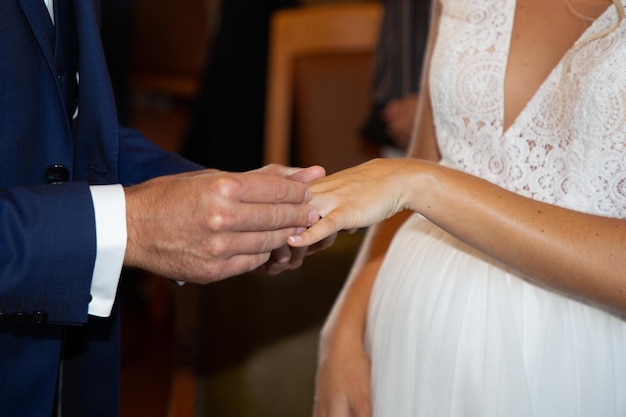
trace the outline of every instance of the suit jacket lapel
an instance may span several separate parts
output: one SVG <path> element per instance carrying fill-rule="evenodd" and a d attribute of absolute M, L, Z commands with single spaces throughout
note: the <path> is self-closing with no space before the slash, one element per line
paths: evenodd
<path fill-rule="evenodd" d="M 45 57 L 50 70 L 54 72 L 54 47 L 55 29 L 49 14 L 42 0 L 18 0 L 27 19 Z"/>

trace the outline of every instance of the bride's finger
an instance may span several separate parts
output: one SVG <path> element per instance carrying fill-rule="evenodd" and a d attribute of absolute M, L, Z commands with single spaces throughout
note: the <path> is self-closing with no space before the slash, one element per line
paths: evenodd
<path fill-rule="evenodd" d="M 303 247 L 312 245 L 342 230 L 343 228 L 333 221 L 332 218 L 324 217 L 308 229 L 297 235 L 293 235 L 288 238 L 288 244 L 293 247 Z"/>

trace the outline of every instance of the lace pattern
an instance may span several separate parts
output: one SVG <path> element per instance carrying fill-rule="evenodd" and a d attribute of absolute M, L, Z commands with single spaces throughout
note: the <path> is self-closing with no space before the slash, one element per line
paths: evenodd
<path fill-rule="evenodd" d="M 430 86 L 435 126 L 443 164 L 476 175 L 512 191 L 534 199 L 580 211 L 609 217 L 626 218 L 626 24 L 621 24 L 616 31 L 595 40 L 581 43 L 585 38 L 614 26 L 617 16 L 611 5 L 593 24 L 553 70 L 511 126 L 503 133 L 504 97 L 504 79 L 516 0 L 446 0 L 440 25 L 438 43 L 444 43 L 448 48 L 446 54 L 436 47 L 432 59 Z M 450 44 L 454 49 L 450 54 Z"/>

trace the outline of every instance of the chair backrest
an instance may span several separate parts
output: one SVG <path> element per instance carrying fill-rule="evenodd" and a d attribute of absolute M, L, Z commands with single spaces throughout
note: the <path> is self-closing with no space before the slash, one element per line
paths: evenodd
<path fill-rule="evenodd" d="M 201 74 L 214 33 L 220 0 L 184 0 L 172 1 L 134 0 L 134 25 L 132 82 L 134 89 L 186 99 L 192 99 L 197 93 Z"/>
<path fill-rule="evenodd" d="M 303 166 L 314 164 L 324 165 L 329 173 L 347 167 L 379 155 L 378 149 L 366 144 L 360 137 L 358 132 L 360 125 L 366 118 L 371 102 L 370 93 L 372 60 L 378 36 L 383 6 L 377 2 L 359 2 L 305 6 L 277 11 L 271 19 L 268 71 L 264 153 L 266 163 L 296 164 Z M 291 142 L 295 120 L 295 147 Z"/>

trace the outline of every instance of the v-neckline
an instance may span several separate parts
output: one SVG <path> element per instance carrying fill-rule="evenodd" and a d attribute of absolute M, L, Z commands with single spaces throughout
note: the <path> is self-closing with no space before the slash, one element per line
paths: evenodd
<path fill-rule="evenodd" d="M 528 100 L 520 109 L 519 113 L 511 119 L 511 123 L 506 127 L 504 126 L 506 106 L 505 105 L 505 87 L 509 57 L 511 53 L 506 53 L 506 58 L 504 64 L 504 72 L 502 76 L 502 96 L 501 98 L 502 102 L 500 118 L 501 118 L 501 133 L 500 137 L 504 138 L 514 128 L 527 112 L 529 107 L 536 101 L 538 96 L 542 93 L 546 86 L 555 75 L 555 71 L 561 69 L 564 64 L 565 60 L 575 47 L 586 38 L 593 35 L 597 30 L 597 25 L 606 15 L 614 5 L 609 5 L 601 14 L 597 16 L 590 25 L 586 28 L 569 48 L 564 53 L 557 62 L 555 66 L 551 69 L 546 77 L 538 86 L 535 92 L 529 96 Z M 513 36 L 517 6 L 517 0 L 512 3 L 513 11 L 511 21 L 508 30 L 508 51 L 510 52 L 510 47 Z"/>

